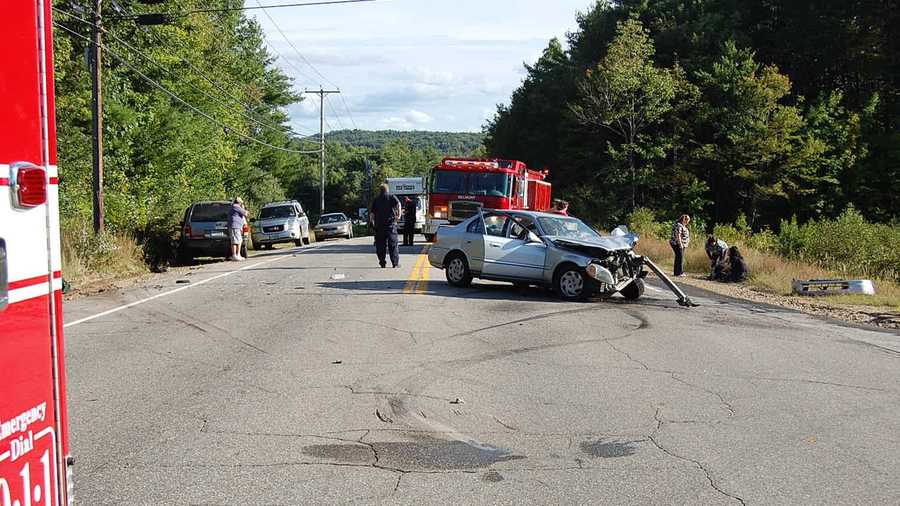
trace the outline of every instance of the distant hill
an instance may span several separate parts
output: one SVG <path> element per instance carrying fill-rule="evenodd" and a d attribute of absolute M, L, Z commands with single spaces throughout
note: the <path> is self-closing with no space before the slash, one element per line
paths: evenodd
<path fill-rule="evenodd" d="M 326 134 L 326 140 L 355 146 L 368 147 L 378 150 L 387 143 L 400 139 L 407 141 L 413 149 L 420 150 L 433 148 L 443 155 L 454 155 L 461 156 L 472 155 L 483 147 L 484 134 L 478 133 L 471 133 L 424 131 L 396 131 L 390 130 L 378 131 L 356 130 L 338 130 Z"/>

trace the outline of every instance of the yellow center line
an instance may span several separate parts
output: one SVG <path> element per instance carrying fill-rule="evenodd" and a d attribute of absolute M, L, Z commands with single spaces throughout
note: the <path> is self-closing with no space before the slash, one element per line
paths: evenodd
<path fill-rule="evenodd" d="M 428 283 L 430 275 L 431 265 L 428 259 L 428 255 L 427 255 L 429 247 L 425 247 L 423 251 L 422 257 L 425 259 L 420 270 L 419 280 L 416 289 L 416 293 L 421 295 L 426 293 Z"/>
<path fill-rule="evenodd" d="M 425 247 L 420 255 L 418 256 L 416 264 L 409 277 L 403 291 L 404 294 L 424 294 L 429 276 L 430 266 L 427 255 L 428 247 Z"/>

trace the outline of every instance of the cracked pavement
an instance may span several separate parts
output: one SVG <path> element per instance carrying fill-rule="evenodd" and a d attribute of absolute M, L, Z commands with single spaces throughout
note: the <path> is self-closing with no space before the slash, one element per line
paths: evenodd
<path fill-rule="evenodd" d="M 378 269 L 367 238 L 265 254 L 242 265 L 246 270 L 66 329 L 70 419 L 77 503 L 86 505 L 233 504 L 898 504 L 900 491 L 900 335 L 841 325 L 789 311 L 688 290 L 701 307 L 681 309 L 669 293 L 651 288 L 640 302 L 562 303 L 537 290 L 481 281 L 468 291 L 447 286 L 438 270 L 416 295 L 402 293 L 421 248 L 403 249 L 402 270 Z M 65 306 L 68 322 L 173 289 L 183 272 L 158 275 L 142 286 L 72 301 Z M 197 281 L 237 269 L 236 264 L 214 263 L 194 269 L 188 278 Z"/>

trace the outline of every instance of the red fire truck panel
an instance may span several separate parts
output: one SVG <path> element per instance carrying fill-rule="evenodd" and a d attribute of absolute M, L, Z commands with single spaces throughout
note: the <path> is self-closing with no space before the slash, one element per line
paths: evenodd
<path fill-rule="evenodd" d="M 5 2 L 0 32 L 4 34 L 4 48 L 0 55 L 0 69 L 5 77 L 0 78 L 0 506 L 38 506 L 65 505 L 71 496 L 67 490 L 68 444 L 66 421 L 62 331 L 60 254 L 52 60 L 51 7 L 49 0 L 10 0 Z"/>

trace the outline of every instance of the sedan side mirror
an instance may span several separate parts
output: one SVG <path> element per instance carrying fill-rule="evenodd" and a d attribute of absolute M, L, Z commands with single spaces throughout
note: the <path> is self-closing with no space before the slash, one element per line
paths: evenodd
<path fill-rule="evenodd" d="M 543 243 L 543 242 L 538 235 L 533 232 L 529 231 L 528 236 L 528 242 L 531 243 Z"/>

